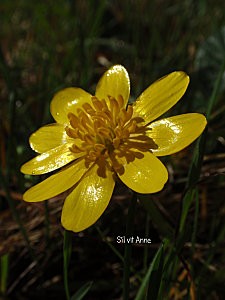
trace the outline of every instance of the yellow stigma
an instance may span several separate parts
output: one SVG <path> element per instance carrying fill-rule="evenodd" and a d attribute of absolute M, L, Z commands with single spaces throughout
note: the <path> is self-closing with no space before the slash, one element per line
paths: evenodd
<path fill-rule="evenodd" d="M 124 100 L 122 96 L 118 96 L 117 100 L 114 97 L 108 96 L 107 102 L 105 99 L 100 100 L 96 97 L 92 97 L 92 104 L 85 103 L 82 108 L 77 110 L 77 114 L 71 113 L 67 114 L 71 125 L 65 129 L 68 136 L 76 140 L 70 150 L 75 153 L 84 152 L 86 166 L 88 167 L 93 163 L 97 163 L 99 167 L 98 172 L 99 176 L 105 177 L 106 168 L 108 168 L 112 171 L 120 174 L 124 174 L 124 163 L 128 163 L 132 161 L 136 158 L 143 158 L 143 153 L 156 147 L 152 139 L 146 135 L 147 129 L 142 118 L 138 117 L 133 117 L 133 108 L 129 104 L 126 110 L 124 106 Z"/>

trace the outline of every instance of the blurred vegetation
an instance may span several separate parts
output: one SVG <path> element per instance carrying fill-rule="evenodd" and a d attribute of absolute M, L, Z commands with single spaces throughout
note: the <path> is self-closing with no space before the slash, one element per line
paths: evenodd
<path fill-rule="evenodd" d="M 66 299 L 63 284 L 63 229 L 60 223 L 60 217 L 63 195 L 44 203 L 30 204 L 22 202 L 22 192 L 42 178 L 22 175 L 19 170 L 22 163 L 33 157 L 28 141 L 30 134 L 44 124 L 53 122 L 49 109 L 50 102 L 55 92 L 67 86 L 78 86 L 91 92 L 95 90 L 95 85 L 104 71 L 113 64 L 123 64 L 131 76 L 131 102 L 153 81 L 174 70 L 184 70 L 190 75 L 191 83 L 183 99 L 168 114 L 175 114 L 195 111 L 207 114 L 209 122 L 208 131 L 198 149 L 204 158 L 198 162 L 196 171 L 200 175 L 194 183 L 194 189 L 186 193 L 192 173 L 189 168 L 195 157 L 193 145 L 178 154 L 163 159 L 170 171 L 170 179 L 163 191 L 140 201 L 136 208 L 134 235 L 149 236 L 153 242 L 149 245 L 132 245 L 132 264 L 130 282 L 130 299 L 192 299 L 224 299 L 225 289 L 225 256 L 224 252 L 225 230 L 224 216 L 225 184 L 224 176 L 225 170 L 225 74 L 224 70 L 225 48 L 225 22 L 224 1 L 164 0 L 114 0 L 63 0 L 35 1 L 23 0 L 13 1 L 1 0 L 0 5 L 0 158 L 0 299 Z M 116 242 L 116 237 L 125 235 L 126 225 L 125 216 L 131 200 L 130 192 L 123 186 L 118 184 L 109 207 L 99 221 L 86 231 L 71 236 L 72 257 L 69 266 L 69 284 L 72 293 L 90 288 L 84 299 L 122 299 L 123 255 L 125 246 Z M 183 226 L 179 227 L 179 221 L 184 215 L 184 208 L 187 214 Z M 151 281 L 158 287 L 157 293 L 152 288 Z M 149 270 L 149 265 L 154 257 L 154 262 Z"/>

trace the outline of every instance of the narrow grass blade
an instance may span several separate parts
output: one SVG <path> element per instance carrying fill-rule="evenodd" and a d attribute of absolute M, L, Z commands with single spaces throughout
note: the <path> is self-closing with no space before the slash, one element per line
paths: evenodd
<path fill-rule="evenodd" d="M 176 252 L 173 246 L 165 243 L 164 246 L 164 253 L 166 248 L 167 248 L 167 252 L 165 256 L 164 261 L 163 274 L 161 283 L 158 295 L 158 299 L 156 300 L 165 300 L 165 295 L 168 295 L 171 285 L 175 282 L 173 282 L 175 274 L 176 274 L 179 263 L 179 260 Z"/>
<path fill-rule="evenodd" d="M 164 258 L 163 245 L 159 253 L 154 262 L 154 265 L 152 266 L 152 270 L 151 274 L 149 278 L 148 292 L 147 296 L 147 300 L 158 299 L 158 297 L 160 286 L 162 281 L 163 271 Z"/>
<path fill-rule="evenodd" d="M 116 256 L 123 262 L 124 262 L 124 258 L 123 257 L 118 250 L 114 247 L 112 243 L 111 243 L 104 237 L 103 233 L 99 227 L 97 226 L 96 225 L 96 229 L 100 236 L 103 241 L 104 239 L 104 243 L 105 241 L 106 243 Z"/>
<path fill-rule="evenodd" d="M 201 166 L 203 158 L 206 139 L 207 135 L 207 131 L 204 131 L 204 132 L 198 140 L 195 148 L 193 158 L 190 169 L 188 178 L 187 187 L 188 188 L 189 188 L 195 185 L 199 179 Z M 206 118 L 209 119 L 212 111 L 212 109 L 217 100 L 219 91 L 220 91 L 220 86 L 222 81 L 225 68 L 225 58 L 224 60 L 219 73 L 216 81 L 214 87 L 211 97 L 210 97 L 206 111 Z"/>
<path fill-rule="evenodd" d="M 196 144 L 191 165 L 189 171 L 187 185 L 186 192 L 183 198 L 183 204 L 180 222 L 179 228 L 179 232 L 183 232 L 182 231 L 184 227 L 189 208 L 192 202 L 193 198 L 192 196 L 194 196 L 196 192 L 195 187 L 199 179 L 200 175 L 203 158 L 206 141 L 207 135 L 207 131 L 206 129 L 198 140 Z M 208 106 L 206 110 L 206 116 L 209 120 L 211 112 L 214 105 L 217 100 L 225 68 L 225 58 L 224 61 L 222 65 L 216 81 L 214 87 L 212 94 L 208 103 Z"/>
<path fill-rule="evenodd" d="M 108 246 L 116 256 L 120 259 L 123 264 L 124 264 L 124 258 L 121 254 L 111 242 L 106 239 L 104 235 L 100 228 L 97 226 L 96 225 L 96 229 L 102 239 Z M 140 281 L 142 280 L 141 276 L 138 274 L 136 274 L 137 279 Z M 134 266 L 130 266 L 130 268 L 131 272 L 135 272 L 134 268 L 132 267 Z M 148 236 L 147 234 L 144 236 Z M 145 260 L 145 257 L 144 258 Z"/>
<path fill-rule="evenodd" d="M 191 237 L 192 245 L 192 252 L 194 256 L 194 254 L 196 241 L 197 235 L 198 223 L 199 207 L 199 194 L 197 190 L 196 194 L 195 209 L 194 217 L 194 221 L 192 233 L 192 239 Z"/>
<path fill-rule="evenodd" d="M 186 219 L 189 211 L 190 206 L 193 200 L 196 198 L 197 194 L 197 189 L 195 188 L 191 188 L 193 189 L 189 189 L 184 196 L 183 201 L 182 212 L 180 220 L 180 232 L 182 232 L 184 228 Z"/>
<path fill-rule="evenodd" d="M 153 260 L 148 269 L 136 296 L 134 300 L 141 300 L 145 298 L 147 287 L 148 289 L 147 295 L 147 299 L 152 299 L 156 300 L 158 296 L 158 293 L 163 273 L 163 265 L 164 255 L 163 257 L 164 249 L 164 245 L 162 244 L 155 255 Z"/>
<path fill-rule="evenodd" d="M 85 283 L 71 298 L 71 300 L 80 300 L 84 299 L 84 298 L 90 289 L 91 289 L 93 282 L 90 281 L 90 282 Z"/>

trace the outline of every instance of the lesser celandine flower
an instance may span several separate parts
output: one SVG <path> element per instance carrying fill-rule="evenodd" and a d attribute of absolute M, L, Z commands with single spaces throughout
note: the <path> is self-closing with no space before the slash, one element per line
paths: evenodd
<path fill-rule="evenodd" d="M 70 189 L 70 192 L 66 199 L 63 207 L 61 220 L 63 225 L 66 229 L 78 232 L 90 226 L 102 215 L 110 200 L 116 180 L 120 180 L 131 189 L 139 193 L 155 193 L 162 189 L 168 178 L 167 170 L 157 157 L 172 154 L 183 149 L 196 139 L 202 132 L 206 125 L 206 119 L 202 114 L 191 113 L 155 120 L 173 106 L 183 95 L 189 83 L 189 77 L 183 72 L 174 72 L 160 79 L 147 88 L 137 99 L 133 106 L 127 104 L 130 92 L 130 83 L 128 74 L 125 68 L 120 65 L 115 65 L 106 72 L 97 84 L 95 97 L 80 88 L 67 88 L 55 94 L 50 107 L 51 113 L 56 122 L 42 127 L 30 136 L 30 142 L 31 148 L 40 154 L 24 164 L 21 169 L 22 173 L 35 175 L 47 173 L 62 168 L 59 172 L 53 175 L 26 191 L 23 197 L 25 201 L 36 202 L 48 199 Z"/>

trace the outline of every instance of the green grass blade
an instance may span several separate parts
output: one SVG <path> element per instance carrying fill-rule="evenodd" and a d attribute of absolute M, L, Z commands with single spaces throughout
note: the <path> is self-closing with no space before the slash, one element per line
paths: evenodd
<path fill-rule="evenodd" d="M 189 208 L 193 200 L 193 198 L 196 193 L 195 187 L 199 179 L 203 160 L 205 146 L 206 142 L 207 135 L 207 131 L 206 129 L 197 141 L 191 165 L 189 171 L 187 185 L 187 189 L 185 194 L 183 198 L 183 203 L 181 216 L 179 228 L 179 232 L 182 232 L 185 224 L 186 218 L 188 214 Z M 208 103 L 208 106 L 206 110 L 206 117 L 209 118 L 213 107 L 217 99 L 225 68 L 225 59 L 222 65 L 216 81 L 214 87 L 212 94 Z"/>
<path fill-rule="evenodd" d="M 195 148 L 193 157 L 188 177 L 187 188 L 189 188 L 196 185 L 197 182 L 199 178 L 204 152 L 205 145 L 207 136 L 207 131 L 205 130 L 204 132 L 198 140 Z M 222 65 L 216 81 L 214 85 L 213 91 L 208 103 L 208 105 L 206 111 L 206 118 L 209 119 L 212 111 L 212 109 L 217 100 L 225 68 L 225 58 L 224 61 Z"/>
<path fill-rule="evenodd" d="M 195 188 L 191 188 L 193 189 L 189 189 L 184 196 L 183 201 L 182 212 L 180 220 L 180 232 L 183 232 L 185 225 L 186 220 L 189 210 L 190 207 L 192 202 L 195 198 L 197 194 L 197 189 Z"/>
<path fill-rule="evenodd" d="M 177 272 L 178 262 L 179 261 L 177 255 L 173 246 L 168 244 L 167 251 L 164 260 L 163 274 L 161 283 L 158 296 L 158 300 L 165 300 L 165 295 L 168 295 L 170 289 L 174 279 L 174 274 Z M 166 246 L 166 242 L 164 248 L 165 249 L 167 245 Z"/>
<path fill-rule="evenodd" d="M 120 252 L 114 247 L 112 243 L 111 243 L 105 238 L 103 233 L 99 227 L 97 226 L 96 225 L 96 229 L 99 234 L 101 238 L 109 247 L 118 258 L 123 262 L 124 262 L 124 259 Z"/>
<path fill-rule="evenodd" d="M 213 107 L 215 104 L 218 98 L 218 96 L 220 89 L 221 84 L 223 79 L 225 68 L 225 57 L 223 63 L 221 66 L 221 68 L 217 78 L 215 82 L 214 88 L 212 94 L 210 98 L 206 112 L 206 117 L 209 118 L 211 118 L 210 117 Z"/>
<path fill-rule="evenodd" d="M 163 272 L 163 262 L 164 258 L 163 257 L 164 247 L 163 242 L 162 244 L 155 255 L 153 260 L 148 269 L 136 296 L 134 300 L 143 300 L 146 294 L 146 290 L 148 287 L 148 298 L 146 299 L 152 299 L 156 300 L 158 296 L 158 293 L 160 285 Z"/>
<path fill-rule="evenodd" d="M 162 281 L 163 271 L 164 258 L 163 245 L 159 253 L 154 262 L 154 265 L 152 266 L 152 270 L 151 274 L 149 278 L 149 284 L 148 289 L 147 300 L 158 299 L 158 297 L 160 286 Z"/>
<path fill-rule="evenodd" d="M 194 256 L 195 247 L 197 236 L 198 224 L 199 208 L 199 194 L 197 190 L 196 192 L 196 199 L 195 204 L 194 221 L 192 235 L 191 239 L 192 243 L 192 252 Z"/>
<path fill-rule="evenodd" d="M 85 283 L 71 298 L 71 300 L 82 300 L 86 295 L 91 288 L 93 283 L 93 282 L 90 281 L 90 282 Z"/>
<path fill-rule="evenodd" d="M 124 258 L 123 256 L 110 241 L 108 241 L 106 237 L 104 235 L 100 228 L 97 226 L 95 226 L 95 227 L 101 238 L 107 245 L 112 251 L 120 260 L 124 265 Z M 142 280 L 141 276 L 138 274 L 136 274 L 137 279 L 140 281 Z M 134 268 L 132 267 L 134 266 L 130 266 L 130 268 L 131 272 L 135 272 Z M 148 236 L 148 234 L 144 235 L 147 236 Z M 144 258 L 145 260 L 145 255 Z"/>

